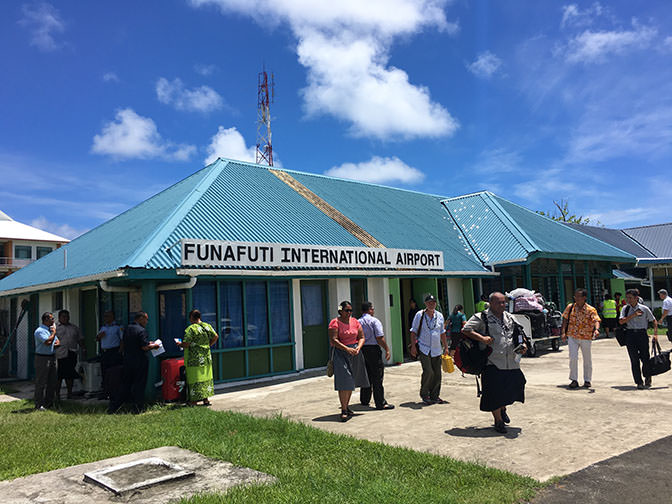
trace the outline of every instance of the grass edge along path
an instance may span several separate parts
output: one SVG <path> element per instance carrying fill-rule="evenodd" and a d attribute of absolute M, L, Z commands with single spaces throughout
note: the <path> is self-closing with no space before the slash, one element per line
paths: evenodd
<path fill-rule="evenodd" d="M 276 484 L 233 489 L 225 494 L 198 495 L 182 502 L 193 504 L 229 502 L 280 503 L 300 502 L 331 503 L 406 503 L 431 502 L 487 504 L 517 503 L 529 499 L 544 485 L 533 479 L 471 463 L 331 433 L 280 417 L 258 418 L 231 412 L 217 412 L 197 407 L 155 406 L 142 415 L 106 415 L 102 406 L 85 406 L 66 402 L 59 411 L 33 412 L 29 401 L 14 401 L 0 404 L 0 479 L 5 480 L 168 445 L 174 445 L 241 466 L 249 467 L 275 476 L 278 480 Z"/>

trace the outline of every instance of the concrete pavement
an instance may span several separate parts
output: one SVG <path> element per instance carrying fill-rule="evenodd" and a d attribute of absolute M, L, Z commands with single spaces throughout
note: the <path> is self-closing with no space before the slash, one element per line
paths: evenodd
<path fill-rule="evenodd" d="M 214 409 L 238 411 L 258 416 L 280 415 L 329 431 L 471 461 L 533 477 L 543 481 L 555 476 L 565 475 L 669 435 L 667 424 L 672 415 L 672 372 L 654 378 L 652 389 L 640 391 L 635 389 L 626 350 L 613 339 L 602 339 L 593 343 L 593 389 L 568 390 L 567 346 L 562 346 L 560 352 L 540 352 L 540 357 L 523 359 L 522 367 L 527 379 L 525 404 L 517 403 L 508 409 L 512 422 L 506 435 L 494 433 L 491 414 L 479 411 L 474 377 L 462 377 L 459 372 L 444 376 L 441 395 L 450 404 L 425 406 L 418 401 L 420 366 L 417 362 L 386 368 L 384 381 L 387 401 L 397 406 L 393 411 L 379 411 L 358 405 L 358 391 L 353 394 L 352 408 L 357 414 L 346 423 L 338 422 L 339 406 L 332 379 L 322 376 L 282 383 L 259 385 L 241 390 L 220 390 L 212 401 Z M 661 336 L 661 345 L 668 350 L 671 344 Z"/>

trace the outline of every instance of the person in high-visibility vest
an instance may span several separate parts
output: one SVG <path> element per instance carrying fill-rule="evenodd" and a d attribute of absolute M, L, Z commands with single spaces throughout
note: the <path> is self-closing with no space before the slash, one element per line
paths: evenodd
<path fill-rule="evenodd" d="M 616 301 L 612 297 L 611 295 L 607 293 L 603 302 L 602 316 L 603 322 L 603 327 L 605 331 L 607 339 L 610 337 L 610 330 L 615 330 L 617 326 L 618 322 L 618 314 Z"/>
<path fill-rule="evenodd" d="M 488 297 L 484 294 L 482 295 L 481 296 L 480 301 L 476 304 L 475 309 L 477 314 L 478 313 L 483 312 L 489 308 Z"/>

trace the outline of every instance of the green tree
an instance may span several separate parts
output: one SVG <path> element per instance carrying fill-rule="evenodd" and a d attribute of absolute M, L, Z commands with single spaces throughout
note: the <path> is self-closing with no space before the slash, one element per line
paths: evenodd
<path fill-rule="evenodd" d="M 537 211 L 538 214 L 548 217 L 555 221 L 580 224 L 582 225 L 586 225 L 590 223 L 590 219 L 573 213 L 569 209 L 569 202 L 562 199 L 558 201 L 553 201 L 556 208 L 551 212 Z"/>

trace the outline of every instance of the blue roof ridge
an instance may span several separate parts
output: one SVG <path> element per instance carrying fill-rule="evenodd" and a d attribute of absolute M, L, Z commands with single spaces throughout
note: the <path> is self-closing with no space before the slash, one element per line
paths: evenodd
<path fill-rule="evenodd" d="M 631 254 L 620 249 L 606 242 L 592 236 L 586 233 L 583 233 L 570 226 L 563 226 L 567 229 L 571 230 L 572 232 L 581 234 L 585 236 L 594 241 L 596 241 L 612 249 L 621 253 L 625 253 L 632 257 L 636 257 Z M 547 219 L 555 224 L 563 225 L 560 221 L 556 221 L 547 216 L 539 214 L 539 213 L 524 207 L 514 202 L 508 200 L 504 200 L 508 203 L 517 207 L 527 212 L 538 216 Z M 498 196 L 492 195 L 498 198 L 505 199 Z"/>
<path fill-rule="evenodd" d="M 220 157 L 221 160 L 237 163 L 244 164 L 258 168 L 269 170 L 272 169 L 289 173 L 340 181 L 382 188 L 392 190 L 406 192 L 435 198 L 446 199 L 445 195 L 430 194 L 425 192 L 414 190 L 395 187 L 379 184 L 338 177 L 327 175 L 288 169 L 274 166 L 259 165 L 255 163 Z"/>
<path fill-rule="evenodd" d="M 455 201 L 460 199 L 464 199 L 472 197 L 484 195 L 483 194 L 493 195 L 495 194 L 491 192 L 486 190 L 482 190 L 484 191 L 479 191 L 462 195 L 457 196 L 444 199 L 443 201 Z"/>
<path fill-rule="evenodd" d="M 208 171 L 203 177 L 175 208 L 143 243 L 137 248 L 135 252 L 127 261 L 127 266 L 136 267 L 144 267 L 156 253 L 158 249 L 165 241 L 172 232 L 176 226 L 185 216 L 197 201 L 202 197 L 229 162 L 220 158 L 203 169 Z"/>

